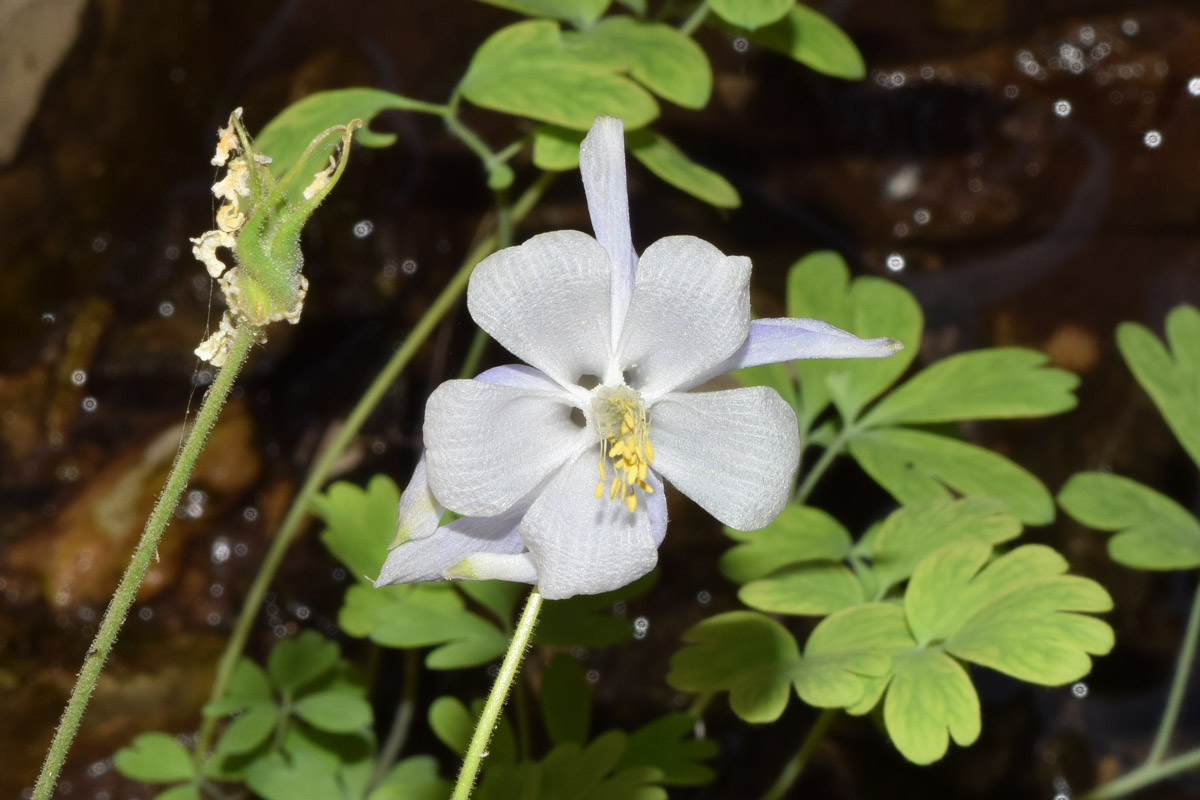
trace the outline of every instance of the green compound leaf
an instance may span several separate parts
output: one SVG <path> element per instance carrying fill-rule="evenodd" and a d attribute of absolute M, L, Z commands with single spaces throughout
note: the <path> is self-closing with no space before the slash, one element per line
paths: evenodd
<path fill-rule="evenodd" d="M 827 708 L 846 707 L 851 713 L 864 713 L 875 705 L 886 684 L 893 652 L 911 648 L 913 643 L 901 609 L 895 604 L 870 603 L 856 606 L 833 614 L 821 621 L 808 638 L 800 668 L 795 674 L 794 683 L 799 698 L 810 705 Z M 854 710 L 864 702 L 867 706 L 860 712 Z"/>
<path fill-rule="evenodd" d="M 259 705 L 247 709 L 227 726 L 217 745 L 218 752 L 224 755 L 237 755 L 251 752 L 264 743 L 278 725 L 280 709 L 274 706 Z"/>
<path fill-rule="evenodd" d="M 579 164 L 579 148 L 584 136 L 583 132 L 552 125 L 542 125 L 534 130 L 532 157 L 534 165 L 543 170 L 552 171 L 564 171 L 576 169 Z"/>
<path fill-rule="evenodd" d="M 1075 475 L 1065 485 L 1058 498 L 1060 505 L 1073 517 L 1084 525 L 1104 531 L 1118 531 L 1108 542 L 1108 551 L 1113 560 L 1135 569 L 1154 570 L 1182 570 L 1200 567 L 1200 522 L 1184 508 L 1169 498 L 1133 480 L 1105 473 L 1089 472 Z"/>
<path fill-rule="evenodd" d="M 756 723 L 775 721 L 786 708 L 793 674 L 800 661 L 800 653 L 795 639 L 782 625 L 756 612 L 735 611 L 723 614 L 702 621 L 683 634 L 685 646 L 672 657 L 667 681 L 676 689 L 696 693 L 728 691 L 731 709 L 745 721 Z"/>
<path fill-rule="evenodd" d="M 892 676 L 884 706 L 883 717 L 891 740 L 905 757 L 916 764 L 930 764 L 945 755 L 950 737 L 960 746 L 971 745 L 978 737 L 982 726 L 978 697 L 964 667 L 938 650 L 913 650 L 895 657 Z"/>
<path fill-rule="evenodd" d="M 382 90 L 366 88 L 353 88 L 314 93 L 287 107 L 262 129 L 255 143 L 257 149 L 272 158 L 271 171 L 281 177 L 300 157 L 316 135 L 332 127 L 345 124 L 352 119 L 360 119 L 366 124 L 381 111 L 394 109 L 440 113 L 440 107 Z M 371 131 L 365 124 L 353 136 L 363 146 L 380 148 L 392 145 L 396 139 L 396 134 Z M 325 155 L 321 154 L 320 161 L 325 161 Z"/>
<path fill-rule="evenodd" d="M 991 451 L 951 438 L 923 431 L 900 428 L 875 428 L 856 433 L 849 441 L 849 452 L 870 476 L 902 504 L 912 504 L 925 500 L 950 497 L 954 494 L 970 497 L 989 497 L 1005 502 L 1009 513 L 1026 524 L 1038 525 L 1047 524 L 1054 519 L 1054 503 L 1050 493 L 1036 477 L 1013 462 Z"/>
<path fill-rule="evenodd" d="M 923 324 L 922 312 L 910 292 L 899 286 L 879 278 L 865 277 L 850 281 L 848 268 L 841 256 L 831 251 L 819 251 L 799 260 L 789 271 L 787 282 L 787 310 L 789 316 L 820 319 L 864 338 L 887 336 L 902 341 L 905 349 L 886 359 L 805 360 L 794 362 L 800 393 L 798 416 L 802 430 L 808 430 L 832 399 L 836 402 L 840 413 L 848 421 L 856 418 L 863 407 L 887 388 L 904 372 L 918 351 Z"/>
<path fill-rule="evenodd" d="M 336 689 L 317 692 L 300 697 L 292 706 L 292 713 L 317 729 L 331 733 L 350 733 L 369 728 L 373 720 L 372 708 L 359 691 Z"/>
<path fill-rule="evenodd" d="M 626 640 L 632 635 L 633 627 L 630 620 L 613 612 L 616 605 L 646 593 L 657 582 L 658 573 L 657 569 L 630 584 L 613 591 L 595 595 L 582 595 L 563 600 L 544 601 L 539 623 L 535 632 L 534 643 L 538 645 L 605 647 Z"/>
<path fill-rule="evenodd" d="M 507 647 L 508 638 L 496 625 L 467 610 L 461 595 L 450 585 L 441 583 L 384 586 L 378 589 L 362 584 L 349 588 L 339 615 L 339 625 L 348 635 L 368 638 L 380 645 L 397 648 L 437 647 L 425 659 L 426 667 L 439 670 L 458 669 L 487 663 L 502 654 Z"/>
<path fill-rule="evenodd" d="M 691 109 L 702 109 L 708 102 L 712 87 L 712 70 L 704 51 L 690 38 L 669 25 L 621 15 L 608 17 L 584 34 L 591 42 L 610 47 L 628 60 L 627 71 L 634 79 L 659 96 L 681 106 Z"/>
<path fill-rule="evenodd" d="M 1006 507 L 1002 502 L 989 498 L 964 498 L 959 500 L 937 499 L 903 507 L 889 515 L 873 533 L 868 551 L 872 562 L 872 571 L 877 581 L 877 591 L 880 598 L 892 587 L 911 576 L 918 563 L 927 555 L 945 545 L 957 541 L 978 541 L 993 545 L 1013 539 L 1020 535 L 1022 526 L 1019 520 L 1007 513 Z"/>
<path fill-rule="evenodd" d="M 274 705 L 275 698 L 266 673 L 255 662 L 243 657 L 236 663 L 226 695 L 206 705 L 202 712 L 205 717 L 216 717 L 228 715 L 242 709 L 258 705 Z"/>
<path fill-rule="evenodd" d="M 337 777 L 336 769 L 325 759 L 310 751 L 301 751 L 289 759 L 279 752 L 273 752 L 250 763 L 244 771 L 243 776 L 247 787 L 266 800 L 327 800 L 344 796 L 343 788 Z"/>
<path fill-rule="evenodd" d="M 611 0 L 479 0 L 485 3 L 503 8 L 533 17 L 555 19 L 568 22 L 578 27 L 588 27 L 597 21 L 610 4 Z"/>
<path fill-rule="evenodd" d="M 386 475 L 374 475 L 365 489 L 347 482 L 336 482 L 323 494 L 316 495 L 312 500 L 313 511 L 325 521 L 326 527 L 319 538 L 353 576 L 368 583 L 378 575 L 387 554 L 388 546 L 395 531 L 400 491 L 394 482 Z"/>
<path fill-rule="evenodd" d="M 182 784 L 170 788 L 154 796 L 153 800 L 201 800 L 202 796 L 198 788 L 192 784 Z"/>
<path fill-rule="evenodd" d="M 443 800 L 448 797 L 452 789 L 450 782 L 440 777 L 436 759 L 426 754 L 407 758 L 393 766 L 380 781 L 376 788 L 367 796 L 367 800 Z"/>
<path fill-rule="evenodd" d="M 631 131 L 626 137 L 631 154 L 662 180 L 703 201 L 719 208 L 737 208 L 741 202 L 736 189 L 721 175 L 693 162 L 674 145 L 655 131 Z"/>
<path fill-rule="evenodd" d="M 587 741 L 591 718 L 591 692 L 582 666 L 573 658 L 563 653 L 558 653 L 543 672 L 540 701 L 543 718 L 547 734 L 553 744 L 582 743 Z"/>
<path fill-rule="evenodd" d="M 778 52 L 820 73 L 834 77 L 855 80 L 862 79 L 866 74 L 866 67 L 861 55 L 851 39 L 827 17 L 801 3 L 792 6 L 784 18 L 764 28 L 749 33 L 748 39 L 764 48 Z"/>
<path fill-rule="evenodd" d="M 541 763 L 543 775 L 542 797 L 566 797 L 587 796 L 590 790 L 594 790 L 616 766 L 626 747 L 627 737 L 622 731 L 608 731 L 586 746 L 571 743 L 555 746 Z"/>
<path fill-rule="evenodd" d="M 282 641 L 275 645 L 268 658 L 268 672 L 274 685 L 282 691 L 293 691 L 322 677 L 336 666 L 339 658 L 338 646 L 315 631 L 307 630 L 293 639 Z"/>
<path fill-rule="evenodd" d="M 1124 323 L 1117 328 L 1117 344 L 1127 364 L 1139 383 L 1152 399 L 1174 434 L 1196 465 L 1200 467 L 1200 310 L 1186 305 L 1175 308 L 1168 314 L 1165 325 L 1169 352 L 1160 340 L 1145 328 L 1134 323 Z"/>
<path fill-rule="evenodd" d="M 121 774 L 128 778 L 149 783 L 170 783 L 182 781 L 191 781 L 197 777 L 191 753 L 172 736 L 161 732 L 152 732 L 138 735 L 130 745 L 117 751 L 114 757 L 114 765 Z"/>
<path fill-rule="evenodd" d="M 862 425 L 914 424 L 942 422 L 969 419 L 993 419 L 1044 416 L 1072 409 L 1077 402 L 1073 392 L 1079 381 L 1078 377 L 1066 371 L 1046 366 L 1049 358 L 1040 352 L 1019 348 L 995 348 L 956 354 L 933 364 L 884 397 L 862 420 Z"/>
<path fill-rule="evenodd" d="M 794 0 L 709 0 L 709 8 L 725 22 L 751 31 L 778 21 L 787 15 L 789 10 L 794 5 Z"/>
<path fill-rule="evenodd" d="M 991 554 L 991 546 L 980 541 L 950 544 L 926 557 L 916 568 L 905 594 L 905 612 L 915 639 L 921 647 L 940 643 L 947 653 L 1025 681 L 1045 685 L 1060 685 L 1083 678 L 1091 669 L 1091 655 L 1103 655 L 1111 649 L 1114 635 L 1107 623 L 1079 612 L 1102 612 L 1112 609 L 1111 597 L 1096 581 L 1066 574 L 1067 563 L 1054 549 L 1039 545 L 1024 545 L 985 565 Z"/>
<path fill-rule="evenodd" d="M 463 96 L 473 103 L 482 107 L 579 130 L 588 130 L 597 114 L 621 117 L 629 129 L 643 126 L 658 116 L 658 107 L 652 96 L 631 80 L 619 74 L 621 65 L 603 48 L 576 38 L 565 40 L 556 22 L 537 20 L 514 24 L 495 33 L 477 50 L 460 85 Z"/>
<path fill-rule="evenodd" d="M 790 505 L 785 507 L 775 521 L 760 530 L 744 532 L 726 528 L 725 533 L 741 543 L 724 553 L 719 562 L 721 573 L 736 583 L 744 583 L 764 577 L 781 568 L 806 561 L 840 561 L 849 556 L 853 545 L 850 534 L 839 522 L 827 513 L 812 507 Z"/>
<path fill-rule="evenodd" d="M 639 767 L 652 767 L 661 771 L 663 784 L 671 786 L 695 786 L 707 784 L 715 778 L 715 772 L 703 762 L 716 756 L 719 748 L 714 740 L 695 738 L 696 720 L 685 711 L 665 715 L 629 734 L 627 747 L 617 766 L 617 770 Z"/>
<path fill-rule="evenodd" d="M 746 605 L 765 612 L 798 615 L 823 616 L 867 601 L 863 586 L 853 572 L 841 563 L 818 562 L 799 565 L 781 573 L 747 583 L 738 593 L 738 598 Z"/>
<path fill-rule="evenodd" d="M 461 755 L 467 751 L 473 731 L 475 722 L 465 705 L 456 698 L 448 696 L 438 698 L 431 703 L 428 713 L 428 719 L 430 727 L 439 740 L 454 753 Z"/>
<path fill-rule="evenodd" d="M 516 603 L 528 590 L 521 584 L 498 580 L 484 580 L 480 581 L 462 581 L 451 584 L 457 589 L 493 614 L 497 622 L 504 626 L 511 624 Z"/>

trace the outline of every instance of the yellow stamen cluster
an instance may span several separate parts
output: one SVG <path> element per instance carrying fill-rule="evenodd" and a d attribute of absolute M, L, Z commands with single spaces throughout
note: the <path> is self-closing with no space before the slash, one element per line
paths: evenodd
<path fill-rule="evenodd" d="M 638 500 L 634 490 L 640 489 L 648 494 L 654 491 L 646 480 L 649 467 L 654 459 L 654 450 L 649 438 L 649 427 L 641 397 L 632 389 L 622 386 L 609 389 L 602 389 L 595 397 L 592 408 L 597 428 L 601 436 L 602 453 L 598 461 L 599 480 L 595 488 L 594 497 L 600 499 L 605 493 L 608 479 L 605 462 L 611 462 L 615 475 L 606 489 L 610 500 L 620 499 L 632 514 L 636 509 Z"/>

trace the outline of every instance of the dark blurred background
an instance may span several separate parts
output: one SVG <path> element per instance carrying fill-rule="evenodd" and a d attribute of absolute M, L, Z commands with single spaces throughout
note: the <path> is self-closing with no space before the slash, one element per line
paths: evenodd
<path fill-rule="evenodd" d="M 779 315 L 787 266 L 813 249 L 839 249 L 857 273 L 891 276 L 916 292 L 928 319 L 919 364 L 976 346 L 1036 347 L 1083 378 L 1076 411 L 1046 420 L 974 426 L 966 434 L 1026 465 L 1055 491 L 1073 471 L 1108 468 L 1151 484 L 1196 510 L 1198 475 L 1119 360 L 1111 334 L 1121 320 L 1139 320 L 1157 331 L 1171 306 L 1200 300 L 1200 4 L 1114 0 L 835 0 L 817 5 L 846 29 L 864 53 L 870 74 L 858 84 L 829 79 L 712 28 L 697 34 L 716 70 L 713 99 L 702 113 L 667 107 L 658 127 L 695 159 L 731 179 L 745 204 L 725 215 L 661 183 L 635 163 L 629 167 L 634 239 L 640 249 L 664 234 L 693 233 L 754 260 L 756 312 Z M 179 440 L 179 428 L 211 375 L 191 354 L 223 304 L 187 241 L 212 226 L 215 128 L 239 105 L 252 132 L 290 103 L 320 89 L 365 85 L 444 102 L 481 41 L 517 16 L 468 0 L 246 0 L 233 4 L 194 0 L 0 0 L 0 755 L 0 796 L 16 796 L 30 784 L 110 591 L 126 562 Z M 111 800 L 154 794 L 115 775 L 109 756 L 142 730 L 194 731 L 217 655 L 272 533 L 323 436 L 345 413 L 476 241 L 492 202 L 478 161 L 432 117 L 387 112 L 373 126 L 399 135 L 394 148 L 354 151 L 346 176 L 304 233 L 310 291 L 301 325 L 272 327 L 241 380 L 100 684 L 60 786 L 60 795 Z M 979 742 L 926 769 L 907 764 L 866 719 L 839 719 L 793 794 L 797 797 L 1051 797 L 1078 791 L 1137 764 L 1149 747 L 1178 647 L 1194 576 L 1132 572 L 1108 562 L 1103 537 L 1064 521 L 1026 536 L 1053 544 L 1114 594 L 1117 649 L 1078 687 L 1035 689 L 979 670 L 985 729 Z M 675 494 L 659 585 L 627 610 L 650 621 L 645 637 L 587 658 L 599 675 L 597 725 L 631 728 L 687 701 L 664 683 L 667 662 L 686 626 L 737 603 L 714 561 L 728 545 L 717 525 Z M 386 471 L 403 484 L 418 452 L 423 401 L 434 384 L 456 374 L 474 329 L 460 306 L 393 388 L 340 469 L 348 480 Z M 708 733 L 721 741 L 718 782 L 678 797 L 739 798 L 759 795 L 798 745 L 815 714 L 796 702 L 774 726 L 745 726 L 716 701 L 707 716 Z M 250 653 L 261 658 L 273 640 L 309 626 L 336 636 L 336 609 L 347 579 L 311 534 L 294 547 L 260 616 Z M 813 499 L 858 530 L 889 510 L 889 500 L 847 461 L 829 475 Z M 578 173 L 566 173 L 516 235 L 588 225 Z M 489 678 L 484 670 L 426 675 L 421 697 L 482 695 Z M 529 130 L 513 119 L 467 107 L 465 120 L 497 147 Z M 1186 704 L 1176 748 L 1200 744 L 1200 694 Z M 1146 798 L 1197 797 L 1195 776 L 1147 790 Z M 452 775 L 454 758 L 422 732 L 411 747 L 440 755 Z M 379 711 L 384 723 L 400 678 L 381 684 Z M 534 170 L 518 160 L 518 190 Z M 487 363 L 507 359 L 492 345 Z"/>

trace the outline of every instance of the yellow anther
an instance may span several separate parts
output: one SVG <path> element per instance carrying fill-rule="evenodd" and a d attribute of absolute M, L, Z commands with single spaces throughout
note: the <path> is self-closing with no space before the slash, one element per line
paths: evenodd
<path fill-rule="evenodd" d="M 601 499 L 603 495 L 604 491 L 604 483 L 605 482 L 601 481 L 596 484 L 594 491 L 594 495 L 595 499 Z"/>
<path fill-rule="evenodd" d="M 654 459 L 654 451 L 649 439 L 649 426 L 642 397 L 635 391 L 624 385 L 612 387 L 608 386 L 599 387 L 593 395 L 591 410 L 596 430 L 600 437 L 601 453 L 599 468 L 602 483 L 607 480 L 604 461 L 610 461 L 616 474 L 609 488 L 610 501 L 620 498 L 631 514 L 638 507 L 637 488 L 648 493 L 652 491 L 647 481 L 650 467 Z"/>
<path fill-rule="evenodd" d="M 619 478 L 614 478 L 609 495 L 609 499 L 612 500 L 616 498 L 620 487 L 621 483 Z"/>
<path fill-rule="evenodd" d="M 636 510 L 637 504 L 637 498 L 634 492 L 630 491 L 626 497 L 625 504 L 629 512 L 633 514 Z"/>

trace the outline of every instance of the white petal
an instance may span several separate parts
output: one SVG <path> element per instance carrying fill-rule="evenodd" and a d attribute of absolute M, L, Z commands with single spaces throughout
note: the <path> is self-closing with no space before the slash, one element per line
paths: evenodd
<path fill-rule="evenodd" d="M 750 333 L 742 347 L 726 360 L 681 388 L 689 388 L 736 369 L 764 364 L 803 359 L 885 358 L 903 349 L 903 345 L 898 340 L 887 338 L 863 339 L 820 320 L 796 318 L 757 319 L 750 323 Z"/>
<path fill-rule="evenodd" d="M 761 386 L 719 392 L 666 395 L 650 409 L 650 440 L 656 453 L 652 468 L 720 521 L 738 530 L 752 530 L 769 524 L 785 506 L 792 490 L 799 457 L 798 425 L 792 408 L 773 390 Z"/>
<path fill-rule="evenodd" d="M 536 566 L 529 551 L 510 555 L 488 553 L 476 553 L 444 571 L 445 577 L 453 579 L 496 580 L 536 584 L 538 580 Z"/>
<path fill-rule="evenodd" d="M 560 385 L 548 376 L 536 369 L 523 364 L 497 366 L 475 376 L 474 380 L 497 385 L 553 392 L 560 389 Z"/>
<path fill-rule="evenodd" d="M 582 428 L 570 419 L 570 398 L 564 390 L 540 391 L 489 384 L 473 380 L 452 380 L 439 385 L 428 401 L 424 429 L 428 484 L 438 502 L 457 513 L 470 516 L 492 516 L 506 510 L 537 486 L 550 472 L 596 441 L 596 434 L 588 428 Z"/>
<path fill-rule="evenodd" d="M 749 260 L 743 257 L 725 257 L 717 248 L 702 240 L 688 235 L 662 238 L 647 249 L 639 261 L 635 287 L 617 352 L 621 368 L 632 374 L 631 382 L 649 402 L 716 365 L 738 350 L 749 332 Z"/>
<path fill-rule="evenodd" d="M 464 517 L 438 529 L 431 535 L 419 540 L 410 541 L 390 551 L 374 586 L 422 581 L 443 580 L 445 571 L 477 553 L 515 554 L 525 550 L 518 532 L 518 525 L 526 507 L 521 506 L 495 517 Z"/>
<path fill-rule="evenodd" d="M 595 237 L 608 253 L 611 263 L 611 304 L 614 347 L 634 285 L 637 256 L 632 244 L 629 216 L 623 125 L 621 119 L 599 115 L 580 147 L 580 169 Z"/>
<path fill-rule="evenodd" d="M 425 538 L 436 530 L 445 510 L 430 491 L 427 480 L 426 456 L 423 452 L 411 478 L 400 499 L 398 510 L 398 518 L 394 537 L 388 548 L 394 548 L 408 541 Z"/>
<path fill-rule="evenodd" d="M 596 454 L 590 451 L 580 455 L 560 470 L 534 502 L 520 525 L 521 536 L 532 555 L 537 567 L 539 592 L 548 599 L 559 599 L 614 590 L 635 580 L 653 569 L 657 561 L 656 535 L 645 502 L 640 502 L 635 512 L 631 514 L 622 502 L 594 498 L 593 491 L 597 481 Z"/>
<path fill-rule="evenodd" d="M 660 547 L 665 537 L 668 521 L 667 507 L 663 480 L 651 469 L 647 475 L 647 482 L 654 492 L 643 497 L 640 492 L 638 496 L 644 499 L 649 517 L 651 530 L 654 540 L 655 548 Z"/>
<path fill-rule="evenodd" d="M 610 271 L 608 254 L 593 238 L 577 231 L 559 231 L 535 236 L 520 246 L 507 248 L 484 259 L 473 271 L 468 287 L 468 307 L 475 322 L 512 353 L 564 385 L 575 384 L 581 374 L 604 375 L 611 350 L 610 317 Z"/>

